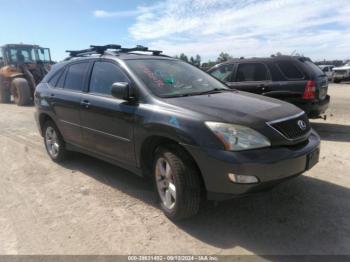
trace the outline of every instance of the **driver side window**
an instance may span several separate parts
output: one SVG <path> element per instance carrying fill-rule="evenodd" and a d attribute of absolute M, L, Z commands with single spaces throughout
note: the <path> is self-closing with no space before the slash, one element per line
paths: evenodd
<path fill-rule="evenodd" d="M 111 88 L 113 83 L 118 82 L 129 82 L 128 79 L 118 66 L 112 63 L 108 62 L 95 62 L 92 73 L 90 83 L 90 87 L 89 92 L 92 93 L 100 94 L 105 95 L 111 95 Z"/>

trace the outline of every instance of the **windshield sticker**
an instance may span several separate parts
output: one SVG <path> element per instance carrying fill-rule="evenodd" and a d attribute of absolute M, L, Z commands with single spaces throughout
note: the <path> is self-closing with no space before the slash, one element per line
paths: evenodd
<path fill-rule="evenodd" d="M 164 82 L 156 77 L 156 76 L 148 67 L 144 66 L 142 66 L 143 71 L 157 86 L 162 88 L 163 86 L 164 88 Z"/>

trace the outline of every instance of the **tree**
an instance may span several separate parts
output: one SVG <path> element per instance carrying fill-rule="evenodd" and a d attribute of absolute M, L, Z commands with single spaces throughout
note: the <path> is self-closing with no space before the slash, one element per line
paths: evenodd
<path fill-rule="evenodd" d="M 227 53 L 223 52 L 222 51 L 219 55 L 218 59 L 217 57 L 217 62 L 219 63 L 227 61 L 232 59 L 232 56 Z"/>
<path fill-rule="evenodd" d="M 195 65 L 195 60 L 191 55 L 190 59 L 190 63 L 194 65 Z"/>
<path fill-rule="evenodd" d="M 180 59 L 186 62 L 189 62 L 188 57 L 183 53 L 181 53 L 179 57 L 179 59 Z"/>
<path fill-rule="evenodd" d="M 199 54 L 197 54 L 194 60 L 194 64 L 195 66 L 200 67 L 201 65 L 201 58 Z"/>

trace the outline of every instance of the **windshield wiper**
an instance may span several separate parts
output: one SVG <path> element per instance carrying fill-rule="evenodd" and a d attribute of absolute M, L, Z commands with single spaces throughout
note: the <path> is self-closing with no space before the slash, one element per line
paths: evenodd
<path fill-rule="evenodd" d="M 162 96 L 164 98 L 183 97 L 192 96 L 201 95 L 212 94 L 224 92 L 229 91 L 227 92 L 237 91 L 234 89 L 216 88 L 209 90 L 206 91 L 196 92 L 189 93 L 177 94 Z"/>
<path fill-rule="evenodd" d="M 213 88 L 215 89 L 200 92 L 196 93 L 193 94 L 199 95 L 212 94 L 224 92 L 228 92 L 237 91 L 234 89 L 218 88 Z"/>

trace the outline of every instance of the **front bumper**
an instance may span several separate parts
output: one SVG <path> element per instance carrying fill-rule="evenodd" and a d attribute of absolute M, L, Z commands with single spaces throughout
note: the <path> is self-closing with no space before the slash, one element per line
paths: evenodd
<path fill-rule="evenodd" d="M 308 155 L 316 150 L 319 150 L 320 144 L 320 139 L 316 132 L 312 131 L 307 141 L 301 145 L 293 147 L 275 147 L 237 152 L 231 152 L 222 150 L 206 149 L 194 146 L 186 145 L 187 150 L 191 153 L 199 167 L 207 190 L 209 199 L 218 199 L 229 198 L 235 195 L 240 195 L 263 190 L 267 187 L 270 187 L 282 181 L 300 174 L 307 170 L 308 166 Z M 229 173 L 240 175 L 246 175 L 258 177 L 259 182 L 254 184 L 237 184 L 230 181 L 228 177 Z"/>

